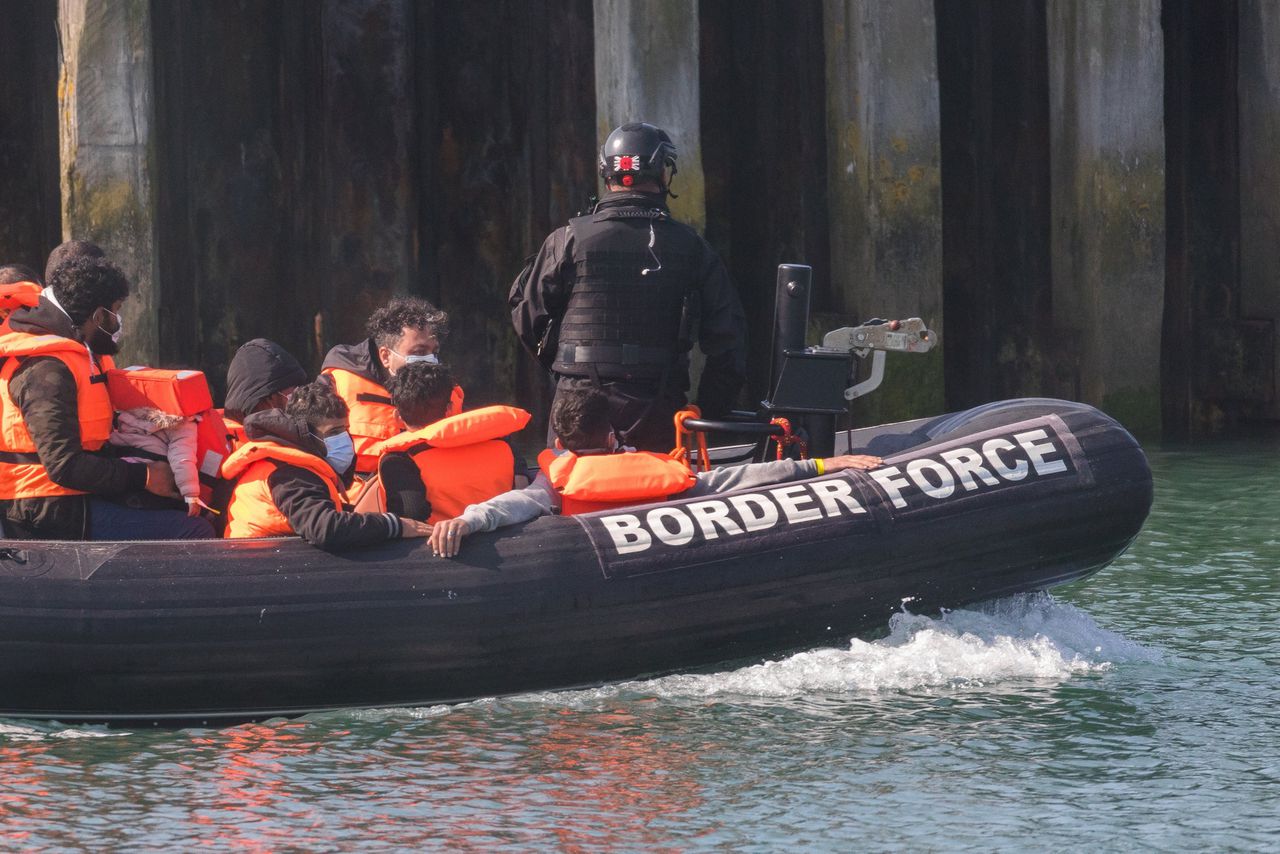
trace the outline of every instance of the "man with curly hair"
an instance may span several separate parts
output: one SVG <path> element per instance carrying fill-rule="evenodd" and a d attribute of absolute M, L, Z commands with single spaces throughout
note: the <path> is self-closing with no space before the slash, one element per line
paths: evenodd
<path fill-rule="evenodd" d="M 356 474 L 363 477 L 371 475 L 377 469 L 377 458 L 369 453 L 374 445 L 402 432 L 404 426 L 396 414 L 387 386 L 391 378 L 405 365 L 418 362 L 437 364 L 440 342 L 447 334 L 448 315 L 425 300 L 415 297 L 397 297 L 371 315 L 367 325 L 368 338 L 360 343 L 332 347 L 322 365 L 322 373 L 333 377 L 338 395 L 345 401 L 350 411 L 350 432 L 356 447 Z M 461 409 L 461 388 L 455 391 L 455 409 Z"/>
<path fill-rule="evenodd" d="M 35 305 L 15 310 L 0 341 L 0 498 L 6 537 L 50 539 L 180 539 L 213 537 L 209 522 L 181 511 L 143 509 L 124 502 L 127 496 L 145 492 L 164 497 L 179 498 L 168 462 L 132 463 L 100 453 L 112 429 L 113 411 L 103 380 L 124 331 L 120 312 L 130 289 L 125 275 L 103 258 L 83 251 L 52 265 L 48 285 Z"/>

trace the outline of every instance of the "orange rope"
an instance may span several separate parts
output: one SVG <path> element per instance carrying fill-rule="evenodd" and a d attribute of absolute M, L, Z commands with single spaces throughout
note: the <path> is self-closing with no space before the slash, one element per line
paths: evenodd
<path fill-rule="evenodd" d="M 676 446 L 671 453 L 672 458 L 683 461 L 689 466 L 689 460 L 696 443 L 698 455 L 698 467 L 700 471 L 708 471 L 710 466 L 705 434 L 703 431 L 691 430 L 685 426 L 685 420 L 701 418 L 701 414 L 698 406 L 690 405 L 674 414 Z"/>
<path fill-rule="evenodd" d="M 803 437 L 794 433 L 789 419 L 779 417 L 770 420 L 770 424 L 780 426 L 783 431 L 782 436 L 772 438 L 777 445 L 777 460 L 784 459 L 785 448 L 794 445 L 799 445 L 799 456 L 802 460 L 808 458 L 808 443 Z"/>

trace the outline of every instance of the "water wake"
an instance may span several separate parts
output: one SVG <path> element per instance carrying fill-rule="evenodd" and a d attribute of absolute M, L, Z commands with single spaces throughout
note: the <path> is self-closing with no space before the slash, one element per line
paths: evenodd
<path fill-rule="evenodd" d="M 1008 598 L 971 610 L 953 610 L 936 619 L 910 613 L 907 609 L 891 618 L 888 637 L 872 642 L 853 640 L 847 649 L 819 649 L 729 672 L 666 677 L 627 686 L 666 697 L 710 697 L 732 695 L 783 697 L 822 692 L 840 693 L 978 687 L 1016 679 L 1063 679 L 1079 674 L 1107 670 L 1118 662 L 1158 660 L 1160 656 L 1096 624 L 1087 613 L 1042 593 Z"/>

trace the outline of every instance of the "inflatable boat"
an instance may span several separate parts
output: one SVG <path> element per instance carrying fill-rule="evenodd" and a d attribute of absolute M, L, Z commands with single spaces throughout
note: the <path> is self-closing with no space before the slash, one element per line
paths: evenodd
<path fill-rule="evenodd" d="M 190 722 L 242 720 L 352 706 L 422 705 L 536 690 L 569 688 L 776 655 L 879 629 L 904 605 L 923 613 L 1075 581 L 1112 562 L 1138 534 L 1152 502 L 1151 474 L 1139 445 L 1119 424 L 1092 407 L 1067 401 L 1028 399 L 996 403 L 951 415 L 824 436 L 825 441 L 884 455 L 886 465 L 749 490 L 570 517 L 553 516 L 468 539 L 458 558 L 437 558 L 422 539 L 342 553 L 326 553 L 295 539 L 169 542 L 92 542 L 0 541 L 0 715 L 68 720 Z"/>

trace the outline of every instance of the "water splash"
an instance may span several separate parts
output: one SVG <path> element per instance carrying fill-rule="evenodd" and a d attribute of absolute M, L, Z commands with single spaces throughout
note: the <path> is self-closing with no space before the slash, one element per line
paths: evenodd
<path fill-rule="evenodd" d="M 1079 674 L 1102 671 L 1124 661 L 1158 661 L 1160 656 L 1096 624 L 1087 613 L 1044 594 L 1006 598 L 975 610 L 956 610 L 934 619 L 904 610 L 891 620 L 888 637 L 872 642 L 853 640 L 847 649 L 819 649 L 733 671 L 704 675 L 679 675 L 627 686 L 666 697 L 706 697 L 727 696 L 787 697 L 821 692 L 840 693 L 981 687 L 1015 679 L 1063 679 Z"/>
<path fill-rule="evenodd" d="M 44 725 L 34 722 L 29 724 L 7 723 L 0 723 L 0 744 L 8 742 L 32 742 L 100 738 L 128 737 L 131 733 L 125 730 L 111 730 L 98 726 L 86 726 L 71 728 L 53 728 L 61 725 Z"/>

